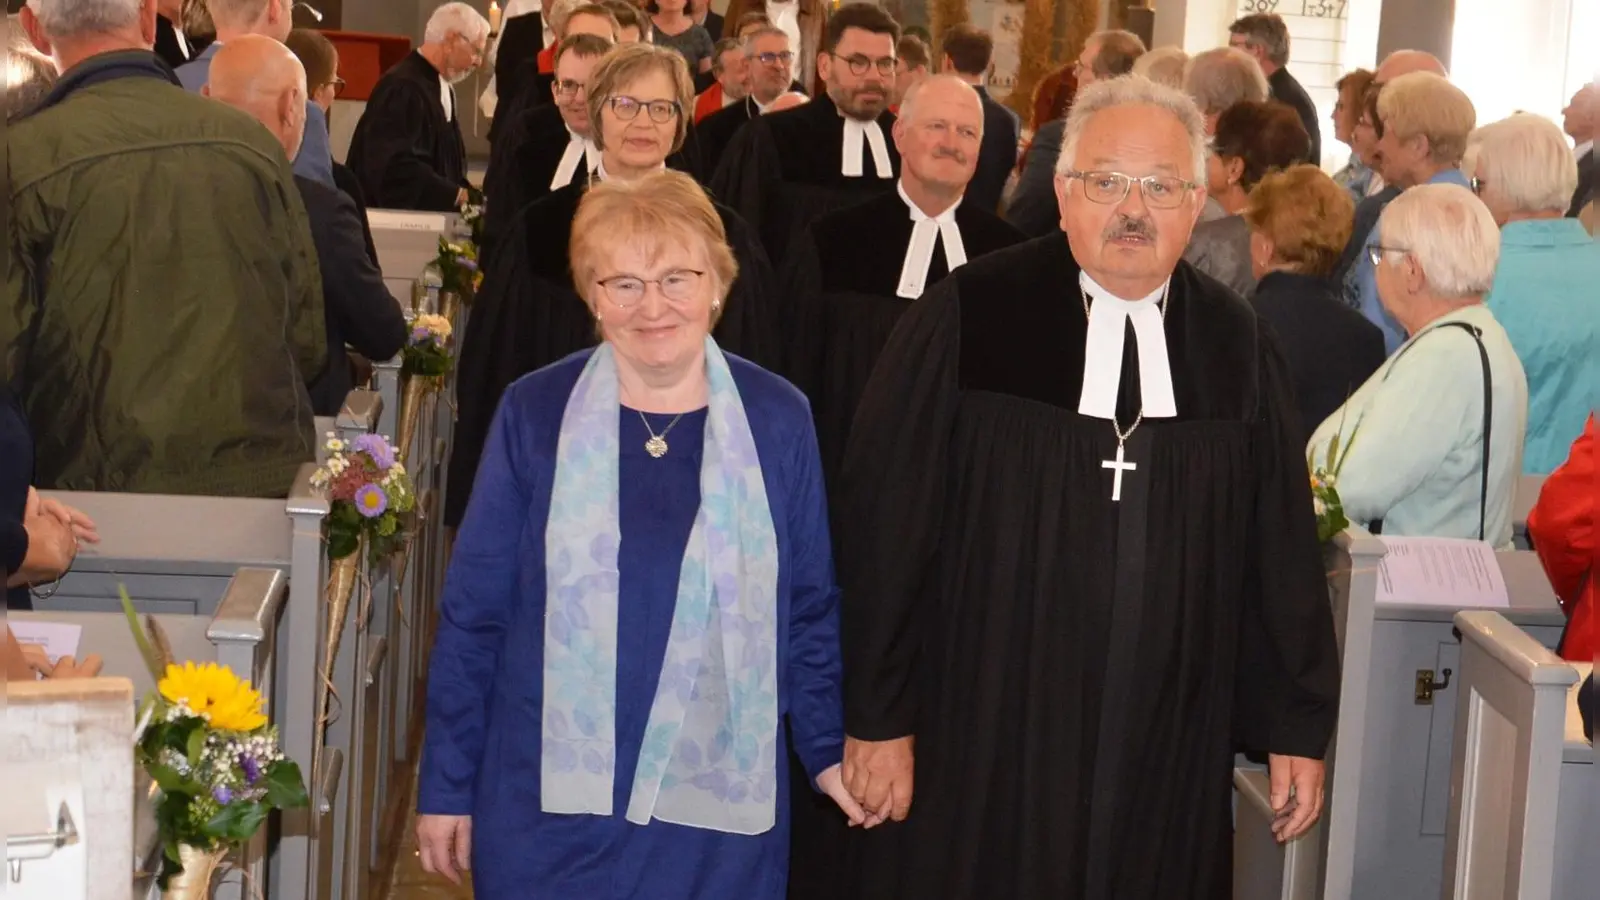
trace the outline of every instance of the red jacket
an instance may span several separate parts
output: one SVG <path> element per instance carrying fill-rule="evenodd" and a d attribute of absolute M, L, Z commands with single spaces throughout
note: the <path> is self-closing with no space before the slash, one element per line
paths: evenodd
<path fill-rule="evenodd" d="M 698 124 L 706 117 L 724 108 L 723 99 L 723 90 L 720 82 L 714 82 L 711 86 L 696 97 L 694 109 L 694 124 Z"/>
<path fill-rule="evenodd" d="M 554 68 L 555 54 L 556 46 L 543 48 L 537 55 L 537 68 L 539 73 L 544 74 L 554 74 Z"/>
<path fill-rule="evenodd" d="M 1529 533 L 1551 583 L 1569 620 L 1560 653 L 1570 661 L 1594 661 L 1600 650 L 1600 579 L 1600 543 L 1597 539 L 1597 522 L 1600 518 L 1600 469 L 1596 466 L 1600 451 L 1600 429 L 1594 416 L 1589 417 L 1584 433 L 1575 441 L 1567 461 L 1548 477 L 1528 521 Z"/>

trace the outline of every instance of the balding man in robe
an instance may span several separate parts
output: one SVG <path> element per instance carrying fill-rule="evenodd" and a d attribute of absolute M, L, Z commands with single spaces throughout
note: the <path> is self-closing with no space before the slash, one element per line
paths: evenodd
<path fill-rule="evenodd" d="M 394 357 L 405 343 L 407 329 L 403 315 L 366 250 L 361 218 L 353 200 L 337 189 L 298 174 L 293 177 L 310 219 L 313 241 L 316 248 L 325 303 L 324 310 L 329 362 L 321 373 L 304 372 L 316 415 L 335 416 L 355 383 L 346 345 L 371 360 L 382 361 Z M 290 158 L 300 148 L 305 128 L 306 75 L 300 61 L 286 46 L 269 38 L 251 35 L 231 40 L 211 57 L 210 80 L 202 92 L 257 119 L 275 136 Z"/>

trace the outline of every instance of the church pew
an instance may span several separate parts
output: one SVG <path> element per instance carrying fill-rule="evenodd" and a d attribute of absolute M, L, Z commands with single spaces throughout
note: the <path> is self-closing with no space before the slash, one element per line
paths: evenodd
<path fill-rule="evenodd" d="M 1340 711 L 1328 762 L 1327 798 L 1322 822 L 1310 834 L 1286 848 L 1268 852 L 1270 814 L 1247 803 L 1258 780 L 1247 767 L 1235 770 L 1235 783 L 1241 787 L 1235 856 L 1248 869 L 1236 875 L 1235 899 L 1350 900 L 1371 897 L 1433 897 L 1440 891 L 1454 726 L 1453 673 L 1459 670 L 1459 643 L 1453 632 L 1454 607 L 1376 602 L 1378 564 L 1383 552 L 1382 542 L 1355 528 L 1337 537 L 1329 551 L 1330 591 L 1342 659 Z M 1511 607 L 1501 612 L 1542 644 L 1554 647 L 1564 620 L 1537 558 L 1530 552 L 1512 551 L 1495 555 L 1510 590 Z"/>
<path fill-rule="evenodd" d="M 368 209 L 368 222 L 385 282 L 403 309 L 414 309 L 414 287 L 438 254 L 438 238 L 456 234 L 460 220 L 456 214 L 377 209 Z"/>
<path fill-rule="evenodd" d="M 1520 475 L 1514 493 L 1513 518 L 1513 540 L 1518 549 L 1532 549 L 1531 540 L 1527 531 L 1527 521 L 1533 508 L 1537 503 L 1545 481 L 1545 475 Z"/>
<path fill-rule="evenodd" d="M 0 768 L 5 774 L 0 814 L 0 829 L 6 836 L 5 896 L 10 900 L 123 900 L 129 896 L 133 837 L 134 764 L 130 738 L 134 725 L 134 685 L 126 678 L 104 677 L 89 680 L 7 681 L 0 715 L 7 738 L 0 742 Z"/>
<path fill-rule="evenodd" d="M 1590 662 L 1570 663 L 1579 675 L 1579 682 L 1570 690 L 1567 698 L 1556 829 L 1552 898 L 1593 896 L 1596 884 L 1600 884 L 1600 856 L 1596 856 L 1597 839 L 1600 835 L 1600 750 L 1584 735 L 1582 717 L 1577 706 L 1581 684 L 1595 671 L 1595 664 Z"/>
<path fill-rule="evenodd" d="M 1496 898 L 1503 900 L 1551 900 L 1552 887 L 1559 803 L 1584 801 L 1565 792 L 1563 759 L 1569 699 L 1580 680 L 1577 671 L 1494 611 L 1465 611 L 1457 614 L 1454 623 L 1463 636 L 1452 762 L 1452 786 L 1445 849 L 1444 900 Z"/>

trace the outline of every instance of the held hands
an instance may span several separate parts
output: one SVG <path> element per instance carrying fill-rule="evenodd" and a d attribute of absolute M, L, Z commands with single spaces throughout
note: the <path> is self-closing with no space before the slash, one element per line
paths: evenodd
<path fill-rule="evenodd" d="M 424 872 L 441 874 L 454 884 L 461 885 L 461 877 L 457 870 L 465 872 L 470 870 L 472 821 L 470 816 L 432 815 L 418 814 L 417 821 L 418 854 Z"/>
<path fill-rule="evenodd" d="M 837 763 L 824 771 L 817 777 L 817 785 L 820 790 L 831 798 L 845 814 L 851 827 L 862 825 L 866 820 L 867 816 L 855 799 L 845 788 L 841 772 L 843 767 Z"/>
<path fill-rule="evenodd" d="M 842 772 L 844 784 L 866 814 L 864 827 L 873 828 L 889 819 L 902 823 L 909 814 L 912 802 L 914 773 L 914 735 L 901 738 L 874 742 L 847 737 Z"/>
<path fill-rule="evenodd" d="M 1290 756 L 1269 755 L 1270 801 L 1276 817 L 1272 827 L 1275 836 L 1280 843 L 1286 843 L 1303 835 L 1317 822 L 1323 809 L 1325 766 L 1322 761 Z"/>

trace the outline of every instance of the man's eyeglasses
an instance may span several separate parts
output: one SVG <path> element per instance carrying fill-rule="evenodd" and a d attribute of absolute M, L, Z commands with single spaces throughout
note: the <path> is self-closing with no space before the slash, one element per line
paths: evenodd
<path fill-rule="evenodd" d="M 1375 267 L 1382 264 L 1385 255 L 1391 253 L 1406 254 L 1411 252 L 1408 248 L 1388 247 L 1377 244 L 1372 244 L 1367 247 L 1367 254 L 1371 262 Z"/>
<path fill-rule="evenodd" d="M 668 100 L 642 101 L 631 97 L 619 95 L 609 98 L 609 105 L 618 119 L 625 122 L 634 120 L 642 109 L 647 110 L 650 120 L 658 124 L 663 124 L 672 121 L 680 115 L 680 107 L 677 102 Z"/>
<path fill-rule="evenodd" d="M 788 65 L 792 63 L 795 55 L 790 51 L 782 51 L 780 52 L 767 52 L 756 54 L 753 58 L 762 64 L 767 66 Z"/>
<path fill-rule="evenodd" d="M 629 275 L 618 275 L 598 281 L 611 303 L 622 309 L 631 309 L 642 302 L 651 284 L 656 285 L 665 299 L 677 303 L 686 302 L 694 298 L 696 291 L 705 272 L 689 269 L 679 269 L 667 273 L 658 279 L 646 279 Z"/>
<path fill-rule="evenodd" d="M 873 59 L 860 54 L 847 57 L 842 57 L 837 54 L 829 54 L 835 58 L 845 62 L 852 73 L 858 76 L 866 75 L 869 71 L 875 69 L 879 75 L 887 77 L 892 76 L 896 73 L 897 59 L 892 56 Z"/>
<path fill-rule="evenodd" d="M 586 86 L 583 82 L 568 79 L 565 79 L 554 82 L 553 88 L 556 96 L 563 98 L 573 97 L 578 93 L 585 90 Z"/>
<path fill-rule="evenodd" d="M 1075 171 L 1062 172 L 1064 177 L 1082 180 L 1086 196 L 1093 202 L 1109 205 L 1119 204 L 1126 199 L 1135 183 L 1139 184 L 1144 203 L 1151 208 L 1170 209 L 1179 207 L 1189 192 L 1198 187 L 1195 183 L 1172 176 L 1152 175 L 1137 177 L 1118 172 L 1102 171 Z"/>

